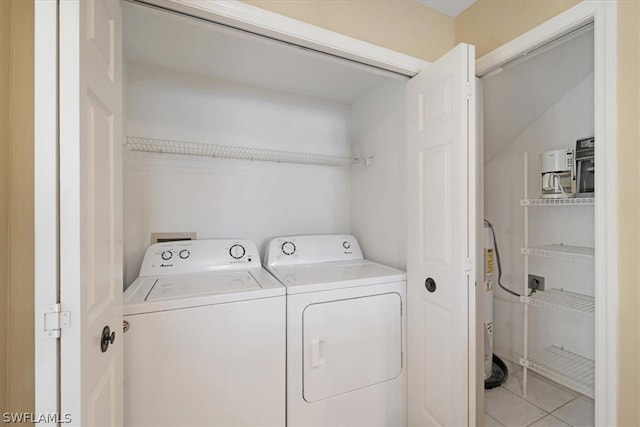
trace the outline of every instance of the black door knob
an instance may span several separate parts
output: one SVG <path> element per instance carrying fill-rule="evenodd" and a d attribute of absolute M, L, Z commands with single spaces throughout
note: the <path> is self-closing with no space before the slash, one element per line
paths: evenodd
<path fill-rule="evenodd" d="M 101 350 L 103 353 L 106 352 L 109 347 L 109 345 L 114 343 L 115 339 L 115 331 L 113 332 L 112 333 L 108 325 L 103 328 L 101 339 Z"/>
<path fill-rule="evenodd" d="M 427 290 L 427 291 L 432 293 L 435 292 L 436 288 L 436 284 L 435 280 L 431 278 L 427 278 L 425 282 L 425 286 Z"/>

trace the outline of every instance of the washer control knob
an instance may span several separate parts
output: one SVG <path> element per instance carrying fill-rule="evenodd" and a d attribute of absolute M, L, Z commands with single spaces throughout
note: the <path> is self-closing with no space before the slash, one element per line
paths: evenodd
<path fill-rule="evenodd" d="M 166 261 L 166 260 L 170 260 L 173 256 L 173 253 L 170 251 L 163 251 L 161 255 L 161 258 Z"/>
<path fill-rule="evenodd" d="M 296 252 L 296 247 L 294 243 L 289 241 L 282 243 L 281 249 L 282 251 L 285 255 L 291 255 Z"/>
<path fill-rule="evenodd" d="M 239 259 L 243 257 L 245 255 L 246 251 L 244 247 L 239 244 L 235 244 L 229 249 L 229 253 L 231 257 L 235 259 Z"/>
<path fill-rule="evenodd" d="M 342 245 L 344 249 L 347 249 L 347 251 L 350 247 L 351 246 L 349 241 L 344 241 Z"/>
<path fill-rule="evenodd" d="M 182 259 L 187 259 L 190 255 L 190 251 L 186 249 L 184 249 L 179 252 L 179 257 Z"/>

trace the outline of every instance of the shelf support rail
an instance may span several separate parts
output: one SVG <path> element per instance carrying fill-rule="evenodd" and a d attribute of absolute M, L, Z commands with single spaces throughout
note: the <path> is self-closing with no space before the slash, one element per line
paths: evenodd
<path fill-rule="evenodd" d="M 523 312 L 524 335 L 523 344 L 523 358 L 526 362 L 529 356 L 528 353 L 528 317 L 529 305 L 524 303 Z M 524 153 L 523 163 L 524 181 L 524 199 L 528 200 L 528 154 Z M 526 296 L 528 292 L 529 257 L 525 255 L 524 260 L 524 270 L 523 291 L 522 295 Z M 528 223 L 528 205 L 523 205 L 524 213 L 524 247 L 529 248 Z M 527 398 L 528 370 L 528 363 L 521 363 L 523 366 L 523 397 Z"/>

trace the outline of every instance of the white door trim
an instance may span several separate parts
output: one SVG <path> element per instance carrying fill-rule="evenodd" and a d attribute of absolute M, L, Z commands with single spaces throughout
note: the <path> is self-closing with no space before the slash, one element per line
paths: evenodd
<path fill-rule="evenodd" d="M 493 69 L 589 22 L 594 22 L 595 133 L 596 145 L 596 156 L 599 164 L 596 179 L 595 234 L 596 310 L 595 325 L 596 343 L 596 382 L 595 391 L 596 425 L 617 425 L 617 405 L 618 365 L 617 361 L 618 337 L 617 331 L 618 315 L 618 239 L 617 220 L 618 216 L 617 191 L 617 74 L 617 1 L 583 1 L 577 5 L 478 59 L 476 65 L 478 76 L 485 75 Z"/>
<path fill-rule="evenodd" d="M 45 307 L 59 302 L 58 239 L 58 140 L 57 136 L 58 102 L 57 96 L 58 68 L 57 58 L 58 4 L 52 1 L 36 1 L 34 13 L 35 26 L 34 41 L 34 129 L 34 229 L 36 237 L 34 241 L 35 308 L 35 414 L 57 414 L 59 406 L 59 363 L 58 340 L 45 335 L 44 331 Z"/>
<path fill-rule="evenodd" d="M 412 77 L 429 66 L 429 62 L 347 36 L 265 10 L 239 1 L 228 0 L 130 0 L 134 2 L 144 3 L 218 23 L 278 40 L 315 50 Z"/>

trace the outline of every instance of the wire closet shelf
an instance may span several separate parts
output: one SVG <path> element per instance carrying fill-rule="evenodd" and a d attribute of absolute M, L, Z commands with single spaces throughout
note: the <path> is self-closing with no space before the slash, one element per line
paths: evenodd
<path fill-rule="evenodd" d="M 595 313 L 595 301 L 594 297 L 560 289 L 548 289 L 544 291 L 539 291 L 529 296 L 522 296 L 521 301 L 527 304 L 548 310 L 557 312 L 570 314 L 582 317 L 593 317 Z"/>
<path fill-rule="evenodd" d="M 521 363 L 533 371 L 558 383 L 566 387 L 583 394 L 594 399 L 595 391 L 595 361 L 557 346 L 550 346 L 540 353 L 529 358 L 529 360 L 521 360 Z"/>
<path fill-rule="evenodd" d="M 338 156 L 301 152 L 297 152 L 258 148 L 212 144 L 153 138 L 127 136 L 125 145 L 129 150 L 141 152 L 193 156 L 219 158 L 241 159 L 245 160 L 318 165 L 339 166 L 349 166 L 355 164 L 362 163 L 362 159 L 356 157 Z"/>
<path fill-rule="evenodd" d="M 539 206 L 591 206 L 595 205 L 595 198 L 591 197 L 578 197 L 574 198 L 548 199 L 522 199 L 520 202 L 521 206 L 532 206 L 530 207 Z"/>
<path fill-rule="evenodd" d="M 524 255 L 527 255 L 552 258 L 575 261 L 584 261 L 582 262 L 593 260 L 595 253 L 594 248 L 561 244 L 552 244 L 535 247 L 522 248 L 520 252 Z"/>

